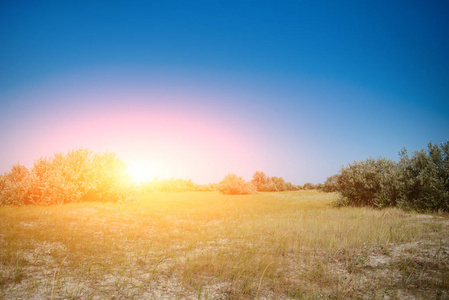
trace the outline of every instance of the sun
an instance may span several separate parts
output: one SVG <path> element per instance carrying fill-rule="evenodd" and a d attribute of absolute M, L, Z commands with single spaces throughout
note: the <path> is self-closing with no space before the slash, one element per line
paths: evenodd
<path fill-rule="evenodd" d="M 151 168 L 144 164 L 140 164 L 134 163 L 133 164 L 129 164 L 127 170 L 129 175 L 134 183 L 138 185 L 153 180 L 154 176 L 155 176 L 154 172 L 152 172 Z"/>

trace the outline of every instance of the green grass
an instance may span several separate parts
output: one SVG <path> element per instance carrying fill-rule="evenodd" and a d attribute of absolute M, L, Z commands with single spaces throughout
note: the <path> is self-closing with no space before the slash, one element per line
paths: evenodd
<path fill-rule="evenodd" d="M 237 196 L 227 196 L 214 192 L 150 193 L 142 196 L 135 204 L 122 204 L 90 202 L 52 206 L 0 207 L 0 298 L 91 299 L 97 298 L 132 299 L 236 299 L 273 298 L 277 299 L 354 298 L 402 298 L 408 296 L 418 298 L 449 298 L 449 243 L 447 235 L 449 224 L 447 216 L 424 216 L 393 209 L 378 210 L 363 208 L 333 208 L 331 203 L 337 195 L 308 191 Z"/>

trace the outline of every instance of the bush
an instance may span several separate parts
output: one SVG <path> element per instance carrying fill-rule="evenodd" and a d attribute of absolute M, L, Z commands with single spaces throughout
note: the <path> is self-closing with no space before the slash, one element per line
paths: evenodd
<path fill-rule="evenodd" d="M 286 191 L 287 189 L 287 184 L 283 178 L 281 177 L 271 177 L 271 181 L 273 182 L 275 186 L 277 191 Z"/>
<path fill-rule="evenodd" d="M 286 191 L 298 190 L 297 186 L 296 186 L 289 182 L 285 182 L 285 180 L 281 177 L 268 177 L 264 172 L 260 171 L 256 171 L 253 176 L 251 183 L 256 187 L 257 191 L 262 192 Z"/>
<path fill-rule="evenodd" d="M 336 174 L 337 175 L 333 175 L 327 178 L 323 185 L 322 190 L 324 192 L 337 192 L 338 190 L 337 185 L 338 175 Z"/>
<path fill-rule="evenodd" d="M 221 193 L 226 194 L 233 195 L 252 194 L 256 193 L 257 190 L 255 186 L 250 182 L 246 182 L 242 177 L 238 177 L 237 175 L 233 174 L 229 174 L 225 176 L 225 177 L 219 184 L 218 188 Z"/>
<path fill-rule="evenodd" d="M 398 197 L 399 189 L 397 166 L 394 161 L 383 158 L 374 159 L 370 158 L 360 162 L 355 161 L 354 163 L 342 168 L 339 173 L 336 179 L 336 189 L 349 205 L 358 206 L 372 206 L 377 207 L 394 206 Z"/>
<path fill-rule="evenodd" d="M 271 179 L 270 177 L 267 177 L 265 173 L 261 171 L 257 171 L 253 174 L 253 178 L 251 182 L 256 188 L 258 192 L 265 192 L 278 191 L 278 190 L 275 184 Z"/>
<path fill-rule="evenodd" d="M 18 205 L 31 204 L 40 204 L 44 205 L 59 204 L 89 200 L 110 201 L 128 201 L 132 198 L 133 188 L 126 172 L 126 165 L 113 154 L 109 153 L 92 155 L 90 151 L 84 149 L 72 150 L 66 154 L 56 153 L 52 159 L 41 158 L 34 163 L 31 171 L 20 165 L 14 166 L 10 172 L 0 177 L 0 204 L 14 204 Z"/>
<path fill-rule="evenodd" d="M 404 148 L 400 153 L 400 159 L 398 163 L 384 158 L 372 159 L 354 163 L 342 168 L 338 174 L 328 178 L 324 188 L 334 189 L 340 193 L 339 205 L 370 206 L 380 208 L 388 206 L 393 206 L 420 211 L 449 211 L 449 142 L 437 144 L 429 143 L 427 150 L 414 151 L 411 157 Z"/>
<path fill-rule="evenodd" d="M 52 159 L 41 158 L 35 162 L 31 172 L 32 178 L 30 186 L 30 203 L 49 205 L 47 204 L 59 204 L 71 202 L 80 202 L 85 193 L 91 189 L 90 175 L 92 167 L 90 161 L 90 151 L 83 149 L 80 149 L 71 151 L 65 155 L 57 152 Z"/>
<path fill-rule="evenodd" d="M 15 164 L 12 168 L 10 172 L 0 176 L 0 205 L 7 205 L 11 204 L 14 205 L 27 204 L 29 201 L 29 187 L 31 178 L 29 170 L 25 167 L 19 164 Z"/>
<path fill-rule="evenodd" d="M 403 186 L 401 196 L 401 206 L 420 211 L 449 211 L 449 140 L 444 143 L 436 144 L 429 143 L 427 151 L 423 148 L 419 151 L 414 151 L 412 156 L 409 156 L 405 148 L 400 153 L 399 167 L 401 171 L 401 181 Z"/>
<path fill-rule="evenodd" d="M 311 190 L 316 189 L 316 186 L 312 183 L 308 182 L 304 184 L 302 188 L 304 190 Z"/>

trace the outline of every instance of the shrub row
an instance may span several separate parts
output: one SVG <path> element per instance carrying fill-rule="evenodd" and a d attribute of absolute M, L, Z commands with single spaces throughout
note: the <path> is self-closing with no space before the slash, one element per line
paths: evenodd
<path fill-rule="evenodd" d="M 257 191 L 262 192 L 285 191 L 291 191 L 301 189 L 301 187 L 294 185 L 290 182 L 286 182 L 282 177 L 268 177 L 264 172 L 260 171 L 256 171 L 253 176 L 251 183 L 256 187 Z"/>
<path fill-rule="evenodd" d="M 133 189 L 126 172 L 126 165 L 112 153 L 95 154 L 85 149 L 76 149 L 65 154 L 57 153 L 51 158 L 41 158 L 35 162 L 31 170 L 19 164 L 15 165 L 10 172 L 0 176 L 0 205 L 11 204 L 17 205 L 36 204 L 49 205 L 90 200 L 107 201 L 127 201 L 131 199 Z"/>
<path fill-rule="evenodd" d="M 337 204 L 342 205 L 365 206 L 371 206 L 380 208 L 388 206 L 393 206 L 420 211 L 449 211 L 449 141 L 444 143 L 436 144 L 429 143 L 427 149 L 423 148 L 419 151 L 414 151 L 411 156 L 404 148 L 400 153 L 399 162 L 382 158 L 374 159 L 370 158 L 360 162 L 356 161 L 346 167 L 342 167 L 338 174 L 328 178 L 324 185 L 323 190 L 328 191 L 337 191 L 341 196 Z"/>
<path fill-rule="evenodd" d="M 301 189 L 301 186 L 294 185 L 290 182 L 286 182 L 282 177 L 268 177 L 264 172 L 260 171 L 256 171 L 253 176 L 252 180 L 250 182 L 246 182 L 243 178 L 238 176 L 234 174 L 230 174 L 226 175 L 224 179 L 219 183 L 218 187 L 219 191 L 225 194 L 252 194 L 258 192 L 265 192 L 288 191 L 292 191 Z"/>

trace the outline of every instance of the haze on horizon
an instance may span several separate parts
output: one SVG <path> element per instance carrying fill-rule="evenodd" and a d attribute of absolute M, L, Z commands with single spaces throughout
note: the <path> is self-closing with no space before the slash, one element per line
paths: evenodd
<path fill-rule="evenodd" d="M 225 1 L 139 1 L 133 2 L 79 1 L 75 3 L 62 1 L 7 1 L 0 2 L 0 173 L 8 171 L 17 161 L 29 167 L 40 157 L 81 147 L 97 152 L 112 151 L 127 163 L 148 166 L 156 176 L 189 179 L 199 183 L 218 182 L 228 173 L 235 173 L 249 180 L 256 169 L 296 184 L 320 183 L 351 161 L 380 156 L 397 159 L 399 149 L 417 150 L 429 142 L 446 141 L 449 137 L 449 18 L 449 5 L 444 1 L 376 1 L 364 3 L 357 1 Z"/>

